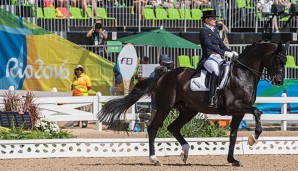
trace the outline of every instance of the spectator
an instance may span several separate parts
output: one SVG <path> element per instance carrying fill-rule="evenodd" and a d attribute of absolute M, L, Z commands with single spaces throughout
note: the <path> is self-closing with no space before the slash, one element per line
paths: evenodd
<path fill-rule="evenodd" d="M 104 30 L 100 21 L 96 21 L 95 26 L 94 28 L 90 29 L 87 33 L 86 37 L 89 38 L 90 38 L 90 44 L 93 45 L 106 45 L 107 40 L 108 36 L 108 34 L 106 30 Z M 103 56 L 103 57 L 107 58 L 107 51 L 106 46 L 102 47 L 96 47 L 95 53 L 96 53 Z"/>
<path fill-rule="evenodd" d="M 157 66 L 154 70 L 150 75 L 150 77 L 159 77 L 163 75 L 164 74 L 170 70 L 166 67 L 168 66 L 164 66 L 164 63 L 169 63 L 170 61 L 174 62 L 169 58 L 169 55 L 165 54 L 164 54 L 160 56 L 160 60 L 159 62 L 160 66 Z M 141 120 L 148 120 L 145 122 L 148 127 L 154 118 L 156 114 L 156 99 L 154 94 L 152 94 L 151 97 L 151 114 L 143 113 L 138 115 Z"/>
<path fill-rule="evenodd" d="M 116 95 L 124 95 L 124 87 L 122 75 L 121 76 L 119 65 L 118 63 L 115 63 L 113 70 L 114 75 L 113 78 L 113 86 L 117 88 L 116 93 Z"/>
<path fill-rule="evenodd" d="M 54 4 L 54 0 L 44 0 L 44 2 L 43 6 L 46 7 L 54 7 L 53 2 Z"/>
<path fill-rule="evenodd" d="M 96 8 L 97 10 L 97 1 L 95 0 L 82 0 L 82 6 L 84 10 L 90 19 L 91 17 L 92 19 L 92 13 L 91 15 L 89 9 L 88 11 L 88 6 L 91 2 L 92 4 L 92 8 L 94 12 L 94 14 L 96 18 L 101 16 L 99 16 L 99 13 L 98 15 Z"/>
<path fill-rule="evenodd" d="M 262 11 L 262 7 L 266 0 L 259 0 L 257 3 L 257 9 L 260 11 Z"/>
<path fill-rule="evenodd" d="M 139 64 L 149 64 L 149 57 L 145 56 L 142 60 L 139 56 Z M 136 74 L 136 77 L 138 81 L 140 81 L 144 80 L 143 76 L 142 78 L 141 75 Z M 138 70 L 139 72 L 140 68 L 138 65 Z"/>
<path fill-rule="evenodd" d="M 281 4 L 285 6 L 285 9 L 289 9 L 291 5 L 291 3 L 287 0 L 276 0 L 278 4 Z"/>
<path fill-rule="evenodd" d="M 274 3 L 278 3 L 278 0 L 274 0 L 276 1 L 274 2 L 271 0 L 266 0 L 263 5 L 262 8 L 262 16 L 266 17 L 270 15 L 271 13 L 272 6 Z M 279 33 L 279 31 L 277 23 L 277 17 L 275 14 L 272 19 L 273 21 L 273 31 L 274 29 L 276 33 Z M 267 29 L 266 27 L 265 30 Z"/>
<path fill-rule="evenodd" d="M 142 18 L 144 6 L 145 7 L 148 3 L 150 1 L 146 0 L 139 0 L 141 1 L 137 0 L 134 0 L 133 3 L 134 10 L 133 14 L 135 11 L 140 14 L 140 20 Z"/>
<path fill-rule="evenodd" d="M 73 92 L 73 96 L 88 96 L 88 92 L 91 88 L 91 82 L 89 77 L 85 74 L 84 73 L 84 69 L 82 65 L 77 65 L 74 71 L 75 76 L 74 77 L 72 82 L 71 89 Z M 82 124 L 82 128 L 86 128 L 88 123 L 88 121 L 83 121 Z M 84 107 L 80 109 L 83 110 L 87 111 L 89 110 L 85 107 Z M 79 123 L 77 122 L 73 125 L 75 126 L 79 126 Z"/>
<path fill-rule="evenodd" d="M 226 25 L 221 21 L 217 21 L 217 28 L 219 31 L 219 35 L 221 39 L 222 39 L 224 44 L 228 47 L 229 45 L 229 41 L 227 35 L 227 34 L 229 31 Z"/>
<path fill-rule="evenodd" d="M 55 10 L 56 17 L 59 18 L 66 18 L 71 17 L 70 13 L 68 11 L 68 1 L 66 0 L 58 0 L 58 6 Z"/>
<path fill-rule="evenodd" d="M 196 8 L 210 8 L 211 6 L 211 2 L 208 0 L 193 0 L 193 7 Z"/>

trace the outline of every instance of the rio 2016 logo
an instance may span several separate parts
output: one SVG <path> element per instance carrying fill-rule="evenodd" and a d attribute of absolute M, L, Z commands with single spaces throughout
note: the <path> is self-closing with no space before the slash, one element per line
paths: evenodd
<path fill-rule="evenodd" d="M 66 59 L 60 66 L 44 66 L 44 61 L 41 59 L 37 59 L 35 60 L 35 64 L 39 65 L 36 71 L 33 67 L 32 65 L 27 65 L 24 70 L 23 72 L 22 70 L 23 66 L 23 62 L 19 62 L 17 58 L 10 58 L 7 63 L 6 68 L 6 75 L 7 79 L 10 75 L 13 78 L 30 78 L 34 77 L 36 79 L 46 78 L 44 79 L 56 78 L 54 79 L 60 78 L 64 80 L 68 78 L 70 74 L 69 70 L 65 67 L 65 65 L 67 63 Z"/>

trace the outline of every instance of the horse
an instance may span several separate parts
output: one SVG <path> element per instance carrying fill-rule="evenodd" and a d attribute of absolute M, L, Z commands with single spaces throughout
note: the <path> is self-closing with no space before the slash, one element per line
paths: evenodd
<path fill-rule="evenodd" d="M 284 47 L 282 44 L 268 41 L 259 41 L 247 46 L 239 56 L 233 60 L 229 80 L 227 84 L 220 92 L 223 100 L 222 105 L 218 108 L 213 108 L 208 106 L 208 91 L 192 91 L 190 88 L 190 78 L 195 70 L 187 68 L 177 68 L 168 72 L 160 77 L 154 78 L 148 78 L 137 83 L 131 92 L 126 96 L 108 101 L 98 113 L 98 119 L 102 122 L 106 122 L 111 127 L 117 127 L 117 122 L 134 103 L 138 101 L 141 97 L 154 94 L 156 99 L 156 114 L 147 129 L 149 138 L 149 160 L 156 165 L 162 165 L 155 155 L 154 143 L 158 130 L 162 125 L 172 108 L 175 108 L 179 113 L 178 117 L 167 127 L 168 131 L 175 137 L 182 147 L 181 159 L 186 163 L 188 156 L 190 146 L 180 132 L 181 128 L 193 118 L 198 112 L 212 114 L 228 115 L 232 117 L 230 125 L 229 147 L 227 161 L 234 166 L 241 166 L 240 162 L 234 158 L 234 150 L 237 137 L 238 128 L 241 121 L 246 113 L 254 114 L 255 122 L 255 131 L 254 135 L 250 135 L 248 141 L 251 146 L 257 141 L 262 131 L 261 120 L 261 112 L 257 107 L 253 107 L 256 97 L 257 84 L 263 75 L 263 70 L 267 70 L 268 75 L 266 75 L 273 85 L 279 86 L 283 84 L 284 78 L 284 73 L 286 61 L 286 51 L 289 45 L 289 41 Z"/>

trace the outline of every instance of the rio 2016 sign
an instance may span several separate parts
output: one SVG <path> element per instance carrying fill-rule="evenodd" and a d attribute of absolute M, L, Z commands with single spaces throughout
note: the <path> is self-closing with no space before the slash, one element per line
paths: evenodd
<path fill-rule="evenodd" d="M 66 59 L 60 66 L 44 66 L 44 61 L 41 59 L 36 59 L 34 63 L 38 65 L 38 69 L 37 67 L 36 71 L 32 65 L 27 65 L 24 70 L 23 72 L 22 69 L 24 67 L 22 62 L 19 62 L 17 58 L 10 58 L 7 63 L 6 68 L 6 76 L 7 78 L 11 76 L 13 78 L 30 78 L 34 77 L 35 79 L 39 79 L 43 78 L 47 79 L 54 78 L 59 78 L 63 80 L 65 80 L 69 77 L 70 73 L 69 69 L 65 68 L 65 64 L 67 63 Z"/>

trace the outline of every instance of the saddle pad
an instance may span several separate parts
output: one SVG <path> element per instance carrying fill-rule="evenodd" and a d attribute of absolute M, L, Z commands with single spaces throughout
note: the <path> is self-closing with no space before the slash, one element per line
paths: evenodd
<path fill-rule="evenodd" d="M 209 91 L 209 87 L 208 89 L 207 86 L 206 87 L 205 82 L 207 71 L 203 70 L 202 69 L 200 77 L 192 78 L 191 80 L 190 87 L 192 91 Z"/>

